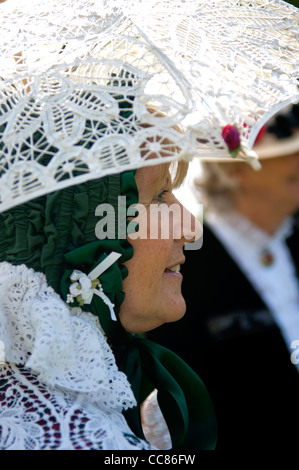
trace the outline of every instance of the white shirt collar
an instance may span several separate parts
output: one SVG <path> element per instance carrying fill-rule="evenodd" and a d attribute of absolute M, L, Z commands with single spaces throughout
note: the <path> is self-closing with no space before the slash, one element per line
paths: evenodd
<path fill-rule="evenodd" d="M 274 243 L 284 242 L 293 232 L 293 218 L 289 217 L 285 219 L 272 236 L 267 233 L 252 223 L 251 221 L 235 211 L 226 212 L 224 215 L 212 211 L 207 213 L 206 220 L 208 223 L 218 234 L 226 239 L 228 235 L 240 238 L 243 241 L 244 245 L 255 247 L 256 250 L 260 250 Z"/>

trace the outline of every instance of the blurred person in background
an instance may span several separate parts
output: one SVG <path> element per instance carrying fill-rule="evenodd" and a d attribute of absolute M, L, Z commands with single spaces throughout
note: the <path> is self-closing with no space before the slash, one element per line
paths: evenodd
<path fill-rule="evenodd" d="M 299 219 L 296 214 L 299 209 L 299 105 L 292 105 L 277 115 L 260 132 L 255 147 L 261 161 L 262 169 L 256 172 L 247 164 L 239 161 L 203 162 L 201 175 L 194 181 L 200 195 L 199 202 L 204 202 L 204 223 L 203 246 L 200 250 L 186 252 L 186 263 L 181 267 L 184 278 L 183 291 L 187 306 L 185 318 L 174 324 L 166 324 L 149 334 L 150 338 L 170 347 L 184 358 L 200 375 L 209 389 L 215 408 L 219 426 L 218 449 L 240 448 L 255 449 L 274 445 L 292 448 L 298 442 L 299 434 L 299 369 Z"/>

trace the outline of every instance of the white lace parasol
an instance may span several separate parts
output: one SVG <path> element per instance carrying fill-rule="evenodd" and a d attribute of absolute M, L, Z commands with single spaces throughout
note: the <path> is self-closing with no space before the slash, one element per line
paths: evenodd
<path fill-rule="evenodd" d="M 224 157 L 232 155 L 231 142 L 222 136 L 225 126 L 233 128 L 239 139 L 238 157 L 256 159 L 251 149 L 259 129 L 268 118 L 287 103 L 298 99 L 298 9 L 278 0 L 233 1 L 171 0 L 76 0 L 7 0 L 0 4 L 1 27 L 0 96 L 0 210 L 4 210 L 54 190 L 113 173 L 178 159 L 191 159 L 194 155 Z"/>
<path fill-rule="evenodd" d="M 222 138 L 223 127 L 229 124 L 237 127 L 241 141 L 241 150 L 239 157 L 250 156 L 255 140 L 260 129 L 272 116 L 289 103 L 299 101 L 299 9 L 279 0 L 153 0 L 130 0 L 127 3 L 130 17 L 155 45 L 162 49 L 189 81 L 193 100 L 193 114 L 187 116 L 184 122 L 187 127 L 192 125 L 193 135 L 197 140 L 200 155 L 204 157 L 228 157 L 228 152 Z"/>

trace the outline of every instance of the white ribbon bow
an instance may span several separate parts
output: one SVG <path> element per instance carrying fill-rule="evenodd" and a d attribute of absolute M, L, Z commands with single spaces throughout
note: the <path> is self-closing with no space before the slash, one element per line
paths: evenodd
<path fill-rule="evenodd" d="M 103 291 L 102 285 L 99 280 L 100 275 L 110 267 L 115 262 L 122 256 L 116 252 L 111 252 L 108 256 L 91 271 L 88 275 L 79 270 L 74 270 L 71 275 L 70 278 L 72 282 L 69 289 L 69 293 L 67 296 L 67 303 L 72 303 L 75 297 L 81 305 L 86 304 L 90 304 L 94 294 L 99 296 L 109 308 L 112 321 L 117 321 L 117 319 L 114 310 L 114 305 Z M 76 298 L 80 295 L 79 299 Z"/>

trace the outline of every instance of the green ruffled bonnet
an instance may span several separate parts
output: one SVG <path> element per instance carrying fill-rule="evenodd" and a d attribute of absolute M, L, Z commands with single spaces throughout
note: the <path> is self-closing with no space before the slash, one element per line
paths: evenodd
<path fill-rule="evenodd" d="M 0 261 L 7 261 L 15 265 L 24 264 L 36 271 L 45 273 L 48 282 L 58 294 L 62 294 L 61 280 L 66 269 L 72 268 L 72 264 L 67 262 L 65 256 L 72 251 L 84 246 L 86 253 L 90 244 L 94 244 L 95 251 L 89 267 L 87 260 L 84 264 L 85 270 L 91 268 L 108 244 L 108 248 L 113 246 L 122 256 L 119 261 L 119 267 L 122 279 L 126 274 L 126 269 L 121 264 L 132 256 L 133 250 L 125 238 L 118 240 L 98 240 L 95 233 L 95 227 L 100 218 L 94 214 L 99 204 L 106 203 L 112 205 L 115 211 L 116 221 L 118 217 L 118 208 L 117 199 L 119 195 L 126 194 L 126 202 L 130 205 L 137 202 L 138 195 L 133 172 L 126 172 L 70 187 L 41 197 L 0 214 Z M 119 309 L 122 300 L 120 299 L 117 305 Z"/>

